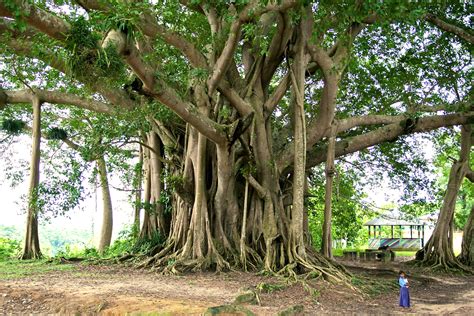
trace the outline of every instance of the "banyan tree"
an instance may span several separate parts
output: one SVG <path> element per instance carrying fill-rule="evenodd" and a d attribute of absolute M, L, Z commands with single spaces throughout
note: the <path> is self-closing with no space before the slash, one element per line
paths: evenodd
<path fill-rule="evenodd" d="M 9 0 L 0 2 L 1 49 L 7 65 L 12 55 L 45 65 L 39 75 L 46 79 L 48 72 L 60 73 L 53 78 L 67 78 L 69 85 L 36 83 L 32 90 L 5 90 L 6 103 L 22 102 L 21 94 L 36 93 L 42 102 L 66 104 L 121 117 L 132 122 L 141 119 L 136 136 L 142 144 L 144 170 L 142 199 L 146 214 L 142 229 L 143 236 L 157 230 L 167 238 L 165 244 L 143 263 L 172 271 L 195 269 L 257 268 L 272 271 L 311 271 L 336 278 L 343 278 L 328 259 L 311 248 L 305 235 L 307 217 L 305 204 L 306 178 L 314 166 L 387 142 L 394 142 L 408 135 L 473 122 L 472 106 L 469 102 L 469 83 L 465 81 L 472 35 L 462 27 L 467 10 L 462 4 L 440 6 L 418 2 L 403 2 L 259 0 L 217 1 L 194 0 L 140 1 L 29 1 Z M 170 194 L 171 212 L 166 214 L 162 202 L 165 189 Z M 454 86 L 459 99 L 450 98 Z M 327 168 L 328 179 L 332 168 Z"/>

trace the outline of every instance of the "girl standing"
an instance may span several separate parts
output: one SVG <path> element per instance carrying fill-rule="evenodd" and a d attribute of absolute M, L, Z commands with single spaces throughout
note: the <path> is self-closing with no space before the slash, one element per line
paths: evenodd
<path fill-rule="evenodd" d="M 399 273 L 400 297 L 400 300 L 399 305 L 402 307 L 407 308 L 411 307 L 410 306 L 409 284 L 405 272 L 401 271 Z"/>

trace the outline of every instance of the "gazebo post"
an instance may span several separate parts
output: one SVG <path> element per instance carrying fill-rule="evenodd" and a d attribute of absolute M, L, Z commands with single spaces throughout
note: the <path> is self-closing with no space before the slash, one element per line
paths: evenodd
<path fill-rule="evenodd" d="M 422 227 L 422 247 L 424 247 L 424 243 L 425 235 L 424 224 Z"/>
<path fill-rule="evenodd" d="M 413 226 L 411 224 L 410 226 L 410 238 L 412 239 L 413 238 L 413 234 L 412 230 Z"/>
<path fill-rule="evenodd" d="M 369 240 L 371 236 L 371 232 L 370 229 L 371 231 L 370 227 L 372 226 L 368 225 L 367 224 L 368 230 L 368 236 Z"/>
<path fill-rule="evenodd" d="M 394 227 L 392 224 L 391 229 L 391 237 L 393 240 L 394 236 Z"/>

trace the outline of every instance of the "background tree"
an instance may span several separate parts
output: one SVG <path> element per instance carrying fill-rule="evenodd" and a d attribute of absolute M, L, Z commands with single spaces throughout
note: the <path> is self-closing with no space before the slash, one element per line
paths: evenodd
<path fill-rule="evenodd" d="M 32 141 L 32 146 L 30 170 L 30 178 L 28 198 L 28 205 L 26 229 L 26 235 L 21 259 L 34 259 L 41 258 L 42 256 L 39 243 L 38 226 L 38 217 L 39 213 L 38 200 L 38 194 L 40 174 L 40 155 L 41 133 L 41 102 L 38 97 L 33 96 L 32 100 L 33 116 Z"/>
<path fill-rule="evenodd" d="M 430 238 L 422 250 L 418 250 L 417 259 L 421 259 L 424 265 L 431 265 L 435 268 L 442 268 L 448 270 L 451 268 L 459 268 L 464 269 L 463 265 L 456 258 L 453 251 L 454 213 L 458 193 L 461 185 L 470 168 L 469 164 L 471 148 L 471 137 L 472 129 L 468 124 L 461 128 L 461 147 L 458 159 L 453 162 L 449 175 L 449 178 L 442 205 L 435 228 Z"/>

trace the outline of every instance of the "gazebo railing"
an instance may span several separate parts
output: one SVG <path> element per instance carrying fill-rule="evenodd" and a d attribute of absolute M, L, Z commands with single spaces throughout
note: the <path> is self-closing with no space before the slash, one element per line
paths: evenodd
<path fill-rule="evenodd" d="M 379 237 L 377 238 L 370 238 L 368 244 L 368 249 L 377 249 L 380 247 L 384 247 L 388 246 L 392 249 L 397 250 L 417 250 L 422 248 L 423 242 L 423 238 L 383 238 Z"/>

